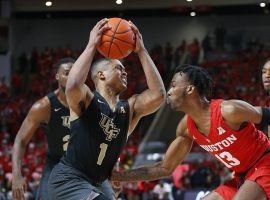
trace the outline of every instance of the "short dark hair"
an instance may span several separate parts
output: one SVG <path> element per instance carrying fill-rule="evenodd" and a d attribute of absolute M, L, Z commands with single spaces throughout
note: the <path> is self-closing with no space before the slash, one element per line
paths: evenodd
<path fill-rule="evenodd" d="M 175 73 L 183 73 L 187 76 L 189 83 L 195 86 L 198 91 L 200 96 L 209 96 L 213 93 L 212 92 L 214 86 L 214 82 L 212 78 L 211 78 L 209 74 L 205 69 L 200 67 L 187 64 L 185 64 L 176 68 Z"/>
<path fill-rule="evenodd" d="M 71 57 L 67 57 L 60 59 L 60 60 L 52 66 L 54 67 L 54 68 L 57 73 L 59 69 L 62 64 L 69 63 L 75 63 L 75 59 L 74 59 Z"/>
<path fill-rule="evenodd" d="M 95 82 L 96 72 L 96 70 L 102 67 L 103 67 L 108 64 L 111 63 L 111 59 L 107 58 L 102 58 L 98 60 L 97 60 L 92 64 L 91 69 L 91 78 L 93 81 L 94 82 Z"/>

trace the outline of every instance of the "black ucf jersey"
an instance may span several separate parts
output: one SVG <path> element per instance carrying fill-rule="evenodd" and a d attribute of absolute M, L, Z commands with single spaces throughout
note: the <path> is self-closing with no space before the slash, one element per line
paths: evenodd
<path fill-rule="evenodd" d="M 45 125 L 48 146 L 46 154 L 46 162 L 51 162 L 49 163 L 55 164 L 59 162 L 64 153 L 67 149 L 69 139 L 70 135 L 70 126 L 69 119 L 70 113 L 69 109 L 62 104 L 61 103 L 54 92 L 47 94 L 47 96 L 49 99 L 51 106 L 51 112 L 49 124 Z"/>
<path fill-rule="evenodd" d="M 66 155 L 62 158 L 62 163 L 71 166 L 86 175 L 90 179 L 97 182 L 101 182 L 108 178 L 126 142 L 129 124 L 129 105 L 127 101 L 119 101 L 116 106 L 114 111 L 112 111 L 105 99 L 97 92 L 94 92 L 94 96 L 89 106 L 82 114 L 79 118 L 71 122 L 71 135 Z"/>

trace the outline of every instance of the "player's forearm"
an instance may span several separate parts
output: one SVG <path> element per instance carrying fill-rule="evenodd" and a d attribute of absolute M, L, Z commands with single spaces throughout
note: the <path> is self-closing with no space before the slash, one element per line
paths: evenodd
<path fill-rule="evenodd" d="M 139 58 L 143 68 L 145 74 L 148 87 L 151 92 L 151 95 L 159 96 L 163 98 L 165 98 L 166 94 L 166 91 L 161 77 L 154 63 L 151 58 L 146 49 L 144 49 L 139 52 L 138 53 Z"/>
<path fill-rule="evenodd" d="M 12 159 L 12 173 L 14 177 L 22 176 L 21 175 L 21 171 L 22 161 L 25 151 L 26 148 L 25 145 L 22 144 L 22 141 L 16 138 L 13 148 Z"/>
<path fill-rule="evenodd" d="M 167 177 L 171 175 L 171 171 L 170 170 L 163 167 L 162 167 L 161 163 L 159 163 L 153 166 L 140 167 L 140 168 L 130 170 L 123 172 L 117 173 L 117 175 L 112 177 L 114 181 L 136 181 L 141 180 L 145 181 L 156 180 L 158 179 Z"/>
<path fill-rule="evenodd" d="M 84 84 L 87 78 L 92 61 L 95 54 L 96 49 L 94 45 L 88 44 L 84 51 L 83 52 L 76 61 L 73 66 L 68 76 L 67 85 L 67 89 L 70 89 L 76 87 L 82 87 Z"/>

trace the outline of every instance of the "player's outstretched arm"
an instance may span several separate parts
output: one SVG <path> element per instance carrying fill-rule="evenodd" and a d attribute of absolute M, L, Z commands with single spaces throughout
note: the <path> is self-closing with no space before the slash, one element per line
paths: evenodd
<path fill-rule="evenodd" d="M 140 94 L 141 95 L 134 96 L 130 99 L 135 98 L 134 109 L 134 117 L 141 117 L 156 111 L 165 100 L 166 94 L 165 88 L 161 77 L 155 65 L 144 46 L 143 40 L 141 34 L 135 25 L 131 22 L 130 22 L 132 30 L 133 30 L 136 36 L 136 46 L 134 52 L 136 52 L 138 55 L 143 68 L 145 74 L 148 87 L 148 89 Z"/>
<path fill-rule="evenodd" d="M 116 181 L 127 181 L 150 180 L 155 180 L 166 177 L 170 176 L 174 170 L 183 160 L 190 151 L 192 146 L 193 141 L 188 135 L 186 127 L 185 129 L 186 117 L 180 123 L 177 129 L 177 137 L 170 145 L 165 155 L 164 159 L 160 162 L 155 164 L 156 165 L 142 167 L 122 172 L 113 171 L 112 173 L 111 180 Z"/>
<path fill-rule="evenodd" d="M 12 157 L 12 172 L 13 176 L 12 185 L 12 193 L 13 199 L 24 199 L 24 192 L 26 187 L 26 183 L 24 178 L 22 176 L 21 171 L 22 161 L 25 151 L 27 145 L 42 122 L 43 123 L 48 123 L 50 116 L 50 103 L 47 97 L 45 97 L 35 103 L 30 110 L 27 116 L 23 122 L 16 136 L 13 148 Z"/>
<path fill-rule="evenodd" d="M 108 20 L 109 19 L 102 19 L 97 23 L 91 31 L 90 34 L 88 43 L 84 51 L 83 52 L 76 61 L 73 66 L 69 73 L 66 88 L 66 94 L 69 106 L 73 109 L 77 107 L 79 103 L 85 99 L 87 90 L 84 84 L 88 75 L 89 69 L 96 51 L 97 46 L 99 43 L 103 32 L 106 30 L 110 29 L 106 24 Z"/>
<path fill-rule="evenodd" d="M 262 117 L 263 116 L 262 109 L 259 107 L 255 107 L 248 103 L 244 101 L 240 100 L 229 100 L 227 101 L 223 101 L 221 105 L 221 111 L 222 115 L 226 122 L 231 128 L 235 129 L 239 129 L 243 122 L 251 122 L 257 124 L 261 123 Z"/>

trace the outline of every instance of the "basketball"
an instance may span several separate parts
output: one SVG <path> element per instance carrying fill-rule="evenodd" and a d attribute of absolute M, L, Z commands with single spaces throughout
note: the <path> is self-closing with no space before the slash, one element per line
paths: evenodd
<path fill-rule="evenodd" d="M 97 49 L 103 56 L 112 59 L 119 59 L 123 58 L 127 56 L 134 50 L 136 41 L 135 39 L 135 35 L 129 24 L 129 22 L 123 19 L 119 18 L 110 18 L 108 22 L 108 24 L 111 28 L 110 30 L 104 31 L 102 37 L 101 36 L 101 41 Z"/>

